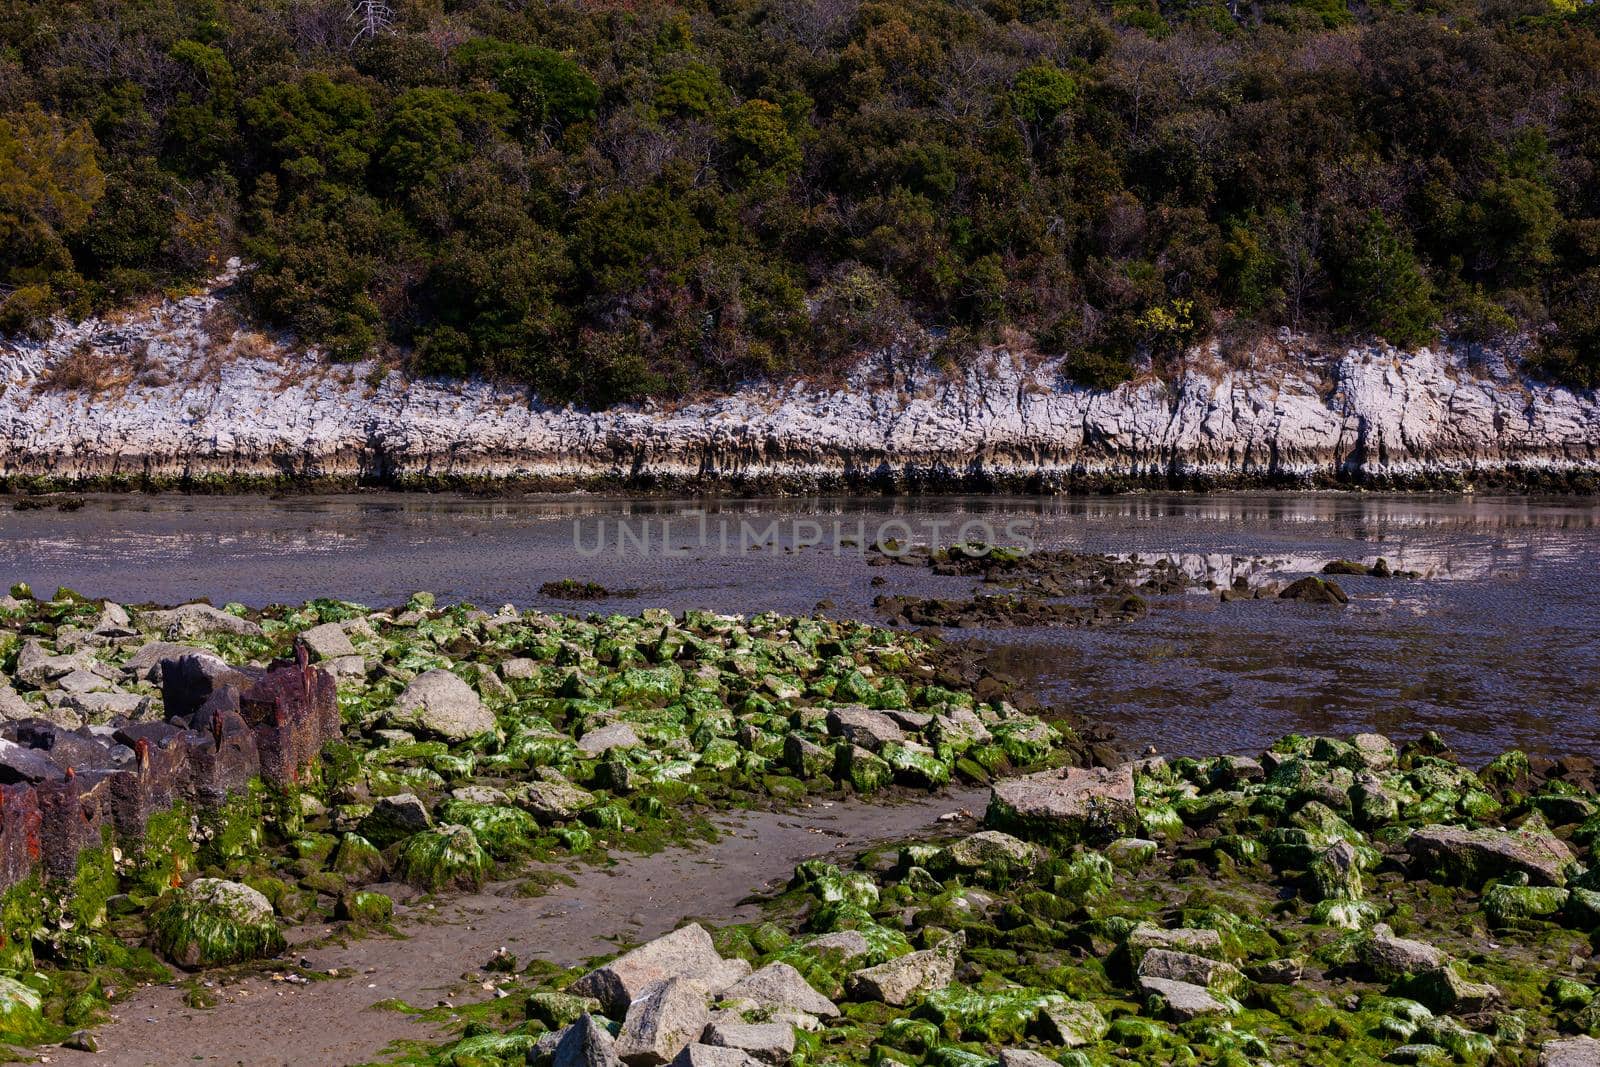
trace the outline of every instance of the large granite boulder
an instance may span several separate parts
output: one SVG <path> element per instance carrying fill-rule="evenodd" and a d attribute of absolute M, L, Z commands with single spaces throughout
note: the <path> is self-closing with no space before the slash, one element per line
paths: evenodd
<path fill-rule="evenodd" d="M 451 672 L 441 669 L 434 669 L 425 672 L 410 682 L 385 715 L 390 725 L 433 735 L 452 742 L 464 741 L 494 728 L 496 718 L 471 687 Z"/>
<path fill-rule="evenodd" d="M 1489 880 L 1511 874 L 1525 873 L 1533 884 L 1560 886 L 1566 882 L 1566 870 L 1576 859 L 1569 847 L 1551 834 L 1538 830 L 1519 830 L 1471 829 L 1455 826 L 1431 825 L 1414 830 L 1406 842 L 1413 872 L 1442 883 L 1479 887 Z"/>
<path fill-rule="evenodd" d="M 1127 764 L 1114 768 L 1074 768 L 1046 771 L 994 784 L 985 821 L 990 826 L 1030 840 L 1068 846 L 1083 841 L 1104 841 L 1132 834 L 1138 827 L 1132 764 Z"/>

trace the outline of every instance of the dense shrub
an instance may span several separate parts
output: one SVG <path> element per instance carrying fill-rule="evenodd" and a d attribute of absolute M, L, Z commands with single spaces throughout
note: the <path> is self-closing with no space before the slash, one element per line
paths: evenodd
<path fill-rule="evenodd" d="M 1243 4 L 1062 0 L 734 0 L 404 6 L 393 32 L 352 44 L 341 0 L 50 6 L 0 1 L 0 330 L 43 333 L 53 313 L 82 314 L 201 275 L 236 252 L 258 265 L 247 286 L 256 313 L 348 360 L 395 346 L 424 374 L 488 374 L 529 383 L 550 399 L 597 403 L 732 384 L 756 374 L 845 371 L 857 354 L 898 344 L 953 355 L 1007 337 L 1029 338 L 1083 384 L 1110 385 L 1168 361 L 1223 320 L 1427 343 L 1444 331 L 1484 345 L 1523 330 L 1538 336 L 1537 370 L 1578 386 L 1600 385 L 1600 53 L 1595 5 L 1559 0 L 1437 0 L 1424 6 L 1287 0 Z"/>

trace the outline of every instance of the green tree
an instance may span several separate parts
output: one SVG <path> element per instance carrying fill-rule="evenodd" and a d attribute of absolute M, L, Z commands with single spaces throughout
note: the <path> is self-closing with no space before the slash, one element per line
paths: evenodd
<path fill-rule="evenodd" d="M 1021 120 L 1037 128 L 1047 126 L 1074 105 L 1079 95 L 1079 84 L 1073 75 L 1048 63 L 1037 63 L 1018 72 L 1010 96 L 1013 110 Z"/>
<path fill-rule="evenodd" d="M 770 100 L 754 99 L 734 108 L 724 122 L 724 140 L 728 150 L 731 170 L 739 179 L 747 182 L 765 179 L 782 179 L 800 166 L 801 151 L 782 109 Z"/>
<path fill-rule="evenodd" d="M 1374 210 L 1358 218 L 1345 239 L 1339 281 L 1347 323 L 1359 331 L 1374 333 L 1399 346 L 1416 346 L 1435 339 L 1438 314 L 1433 302 L 1433 290 L 1419 264 L 1409 241 L 1397 231 L 1382 213 Z"/>
<path fill-rule="evenodd" d="M 39 280 L 52 271 L 71 270 L 72 262 L 65 241 L 87 223 L 94 207 L 104 193 L 105 180 L 97 159 L 96 143 L 84 124 L 68 125 L 30 101 L 21 111 L 0 118 L 0 258 L 0 276 L 10 280 Z"/>
<path fill-rule="evenodd" d="M 229 157 L 236 149 L 238 104 L 234 69 L 217 47 L 190 40 L 182 40 L 172 46 L 168 56 L 185 74 L 174 105 L 167 112 L 168 157 L 178 162 L 182 169 L 194 173 L 208 171 Z"/>
<path fill-rule="evenodd" d="M 298 181 L 313 182 L 324 178 L 344 182 L 357 181 L 365 171 L 376 145 L 375 111 L 370 91 L 363 85 L 337 81 L 321 73 L 309 73 L 295 81 L 268 86 L 244 105 L 248 129 L 270 160 Z"/>
<path fill-rule="evenodd" d="M 509 100 L 519 127 L 526 132 L 535 132 L 549 125 L 562 126 L 587 120 L 594 116 L 600 99 L 599 89 L 594 79 L 571 58 L 549 49 L 488 38 L 481 38 L 464 44 L 455 53 L 456 62 L 466 71 L 488 78 Z"/>
<path fill-rule="evenodd" d="M 375 167 L 393 189 L 405 193 L 431 180 L 449 168 L 466 161 L 472 155 L 474 138 L 487 138 L 504 126 L 509 118 L 507 97 L 497 93 L 459 93 L 450 89 L 411 89 L 396 100 L 380 137 Z"/>

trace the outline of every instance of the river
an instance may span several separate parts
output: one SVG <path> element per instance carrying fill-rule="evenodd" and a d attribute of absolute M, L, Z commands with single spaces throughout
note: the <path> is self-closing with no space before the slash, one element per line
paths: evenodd
<path fill-rule="evenodd" d="M 1171 559 L 1190 573 L 1226 585 L 1238 574 L 1255 583 L 1315 571 L 1330 559 L 1386 557 L 1393 566 L 1424 572 L 1423 580 L 1340 578 L 1353 600 L 1344 609 L 1268 600 L 1228 603 L 1202 590 L 1153 600 L 1150 613 L 1134 622 L 1089 630 L 959 630 L 950 636 L 997 644 L 1003 662 L 1051 700 L 1104 720 L 1129 740 L 1170 753 L 1254 750 L 1287 732 L 1381 731 L 1402 738 L 1437 729 L 1464 758 L 1479 762 L 1508 747 L 1600 755 L 1600 505 L 1587 500 L 1322 494 L 1151 495 L 1060 498 L 930 497 L 680 501 L 579 496 L 491 498 L 364 494 L 286 497 L 91 496 L 79 511 L 0 509 L 0 578 L 135 603 L 208 599 L 258 605 L 329 596 L 388 606 L 418 589 L 483 605 L 633 612 L 646 608 L 808 612 L 825 599 L 833 612 L 872 619 L 878 593 L 965 596 L 975 583 L 907 566 L 871 567 L 858 548 L 882 536 L 947 541 L 963 536 Z M 568 577 L 599 582 L 624 596 L 574 606 L 540 595 L 541 584 Z"/>

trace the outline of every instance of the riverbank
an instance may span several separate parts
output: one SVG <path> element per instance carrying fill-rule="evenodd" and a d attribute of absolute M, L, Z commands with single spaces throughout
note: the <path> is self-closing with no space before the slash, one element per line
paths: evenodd
<path fill-rule="evenodd" d="M 1000 491 L 1041 492 L 1275 487 L 1594 492 L 1600 487 L 1600 399 L 1521 377 L 1514 354 L 1447 349 L 1402 353 L 1377 344 L 1330 351 L 1293 337 L 1245 351 L 1199 348 L 1171 380 L 1143 379 L 1104 393 L 1066 384 L 1058 362 L 991 350 L 959 373 L 909 359 L 869 359 L 841 383 L 753 384 L 728 397 L 596 412 L 546 407 L 523 391 L 486 382 L 415 381 L 377 364 L 332 364 L 242 326 L 230 309 L 226 275 L 212 289 L 120 319 L 61 324 L 48 343 L 0 341 L 0 489 L 244 491 L 377 486 L 421 490 L 626 490 L 632 492 Z"/>
<path fill-rule="evenodd" d="M 1335 1063 L 1357 1054 L 1401 1062 L 1487 1062 L 1600 1035 L 1600 888 L 1593 859 L 1600 828 L 1593 759 L 1506 754 L 1475 773 L 1432 734 L 1402 746 L 1370 732 L 1351 739 L 1288 737 L 1261 755 L 1129 760 L 1084 707 L 1052 710 L 963 650 L 853 621 L 777 615 L 569 615 L 440 604 L 424 593 L 382 610 L 324 598 L 296 607 L 136 608 L 19 588 L 0 600 L 4 774 L 41 782 L 108 782 L 112 811 L 182 749 L 192 772 L 171 771 L 173 817 L 156 810 L 144 831 L 111 817 L 65 868 L 9 886 L 0 969 L 0 1038 L 29 1045 L 65 1039 L 133 1064 L 246 1050 L 252 1033 L 287 1061 L 352 1062 L 386 1054 L 451 1067 L 539 1062 L 563 1041 L 597 1064 L 643 1040 L 661 1064 L 698 1039 L 770 1065 L 881 1061 L 936 1067 L 1089 1063 L 1081 1053 L 1151 1064 L 1225 1055 Z M 237 795 L 207 788 L 240 721 L 268 739 L 284 717 L 262 711 L 254 667 L 298 649 L 306 679 L 336 679 L 343 735 L 303 769 L 263 775 Z M 582 959 L 699 917 L 708 922 L 611 964 Z M 172 1021 L 213 1010 L 225 1041 L 198 1049 Z M 765 906 L 746 898 L 813 853 Z M 525 940 L 544 923 L 584 930 L 579 938 Z M 341 1027 L 340 1016 L 376 1007 L 390 1014 Z"/>

